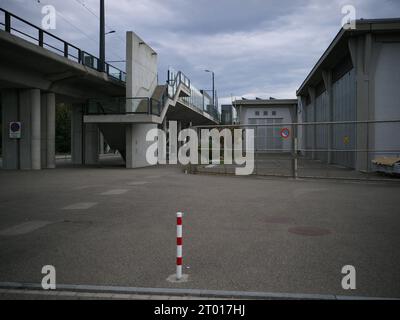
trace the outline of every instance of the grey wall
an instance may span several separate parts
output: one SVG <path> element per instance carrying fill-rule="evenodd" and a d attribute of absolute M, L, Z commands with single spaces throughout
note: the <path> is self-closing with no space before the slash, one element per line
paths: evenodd
<path fill-rule="evenodd" d="M 144 41 L 133 32 L 127 32 L 127 41 L 126 62 L 127 72 L 126 95 L 128 97 L 151 97 L 157 85 L 157 60 L 158 62 L 157 55 L 153 49 L 143 42 Z M 129 108 L 128 104 L 127 108 Z"/>
<path fill-rule="evenodd" d="M 400 119 L 400 43 L 382 43 L 377 61 L 375 76 L 375 88 L 374 93 L 375 97 L 374 101 L 375 105 L 375 117 L 377 120 Z M 374 148 L 379 151 L 384 150 L 393 150 L 398 152 L 382 153 L 376 152 L 371 154 L 371 158 L 385 155 L 388 156 L 400 156 L 400 123 L 387 123 L 385 124 L 376 124 L 374 127 L 375 131 Z"/>

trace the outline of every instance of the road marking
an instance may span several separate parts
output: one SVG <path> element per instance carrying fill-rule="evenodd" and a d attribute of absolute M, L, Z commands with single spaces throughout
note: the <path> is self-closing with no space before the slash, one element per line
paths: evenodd
<path fill-rule="evenodd" d="M 144 178 L 151 179 L 158 179 L 164 177 L 164 175 L 151 175 Z"/>
<path fill-rule="evenodd" d="M 95 202 L 90 202 L 86 203 L 79 203 L 73 204 L 62 209 L 65 210 L 86 210 L 91 208 L 97 205 L 99 203 Z"/>
<path fill-rule="evenodd" d="M 299 300 L 361 300 L 400 300 L 399 298 L 383 298 L 373 297 L 347 296 L 331 294 L 314 294 L 292 293 L 259 292 L 241 291 L 227 291 L 213 290 L 191 289 L 154 288 L 125 287 L 115 286 L 85 285 L 73 285 L 57 284 L 57 292 L 63 292 L 70 291 L 84 293 L 83 292 L 109 294 L 117 294 L 154 295 L 170 297 L 173 296 L 186 297 L 218 298 L 237 299 L 257 299 L 270 300 L 274 299 Z M 0 288 L 11 290 L 42 290 L 41 284 L 6 282 L 1 282 Z"/>
<path fill-rule="evenodd" d="M 43 221 L 32 221 L 24 223 L 0 231 L 0 236 L 15 236 L 27 234 L 39 229 L 52 223 L 53 222 Z"/>
<path fill-rule="evenodd" d="M 127 193 L 129 191 L 126 189 L 113 189 L 115 190 L 110 190 L 100 194 L 103 195 L 108 196 L 111 195 L 119 195 Z"/>
<path fill-rule="evenodd" d="M 142 181 L 135 181 L 133 182 L 126 183 L 130 186 L 138 186 L 147 184 L 150 182 Z"/>
<path fill-rule="evenodd" d="M 100 187 L 104 187 L 104 185 L 84 185 L 86 186 L 82 186 L 75 188 L 73 189 L 75 190 L 83 190 L 93 188 Z"/>

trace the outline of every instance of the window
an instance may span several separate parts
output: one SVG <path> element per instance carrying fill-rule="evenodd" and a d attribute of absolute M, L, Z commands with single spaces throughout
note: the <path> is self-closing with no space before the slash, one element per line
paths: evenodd
<path fill-rule="evenodd" d="M 276 111 L 272 111 L 272 116 L 276 116 L 277 114 L 277 112 Z"/>
<path fill-rule="evenodd" d="M 264 111 L 263 115 L 264 113 L 264 116 L 268 116 L 268 111 Z"/>
<path fill-rule="evenodd" d="M 256 111 L 255 114 L 256 116 L 260 116 L 260 112 L 258 111 Z"/>

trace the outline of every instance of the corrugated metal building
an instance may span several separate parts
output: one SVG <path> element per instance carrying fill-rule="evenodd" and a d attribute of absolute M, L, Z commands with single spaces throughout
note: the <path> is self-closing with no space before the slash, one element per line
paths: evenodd
<path fill-rule="evenodd" d="M 400 19 L 382 19 L 380 20 L 358 20 L 355 30 L 341 30 L 296 93 L 299 99 L 299 122 L 326 122 L 400 119 Z M 304 125 L 299 127 L 299 146 L 307 157 L 363 171 L 369 171 L 373 159 L 381 155 L 400 155 L 400 123 L 360 124 Z M 393 150 L 393 154 L 381 152 Z"/>

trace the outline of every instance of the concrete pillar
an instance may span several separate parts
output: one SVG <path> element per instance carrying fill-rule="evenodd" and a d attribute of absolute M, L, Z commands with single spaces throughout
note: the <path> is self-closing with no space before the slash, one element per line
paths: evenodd
<path fill-rule="evenodd" d="M 99 130 L 97 124 L 83 124 L 83 114 L 84 106 L 81 104 L 73 104 L 72 108 L 71 119 L 71 151 L 72 163 L 75 165 L 84 165 L 82 164 L 91 165 L 98 164 L 99 156 Z"/>
<path fill-rule="evenodd" d="M 316 122 L 316 92 L 315 88 L 308 88 L 308 90 L 311 102 L 311 107 L 313 111 L 312 118 L 313 119 L 307 119 L 307 122 Z M 308 130 L 312 130 L 313 134 L 312 135 L 312 150 L 313 148 L 312 155 L 312 159 L 316 159 L 317 152 L 316 151 L 315 152 L 317 143 L 316 144 L 317 138 L 317 126 L 315 125 L 310 125 Z"/>
<path fill-rule="evenodd" d="M 83 110 L 83 106 L 79 104 L 73 104 L 72 108 L 71 117 L 71 153 L 72 163 L 75 165 L 82 165 L 83 163 Z"/>
<path fill-rule="evenodd" d="M 19 95 L 18 90 L 14 89 L 10 89 L 6 90 L 2 90 L 1 94 L 2 114 L 2 147 L 3 169 L 14 170 L 19 169 L 19 140 L 9 138 L 9 123 L 15 121 L 19 121 Z"/>
<path fill-rule="evenodd" d="M 53 169 L 56 167 L 55 158 L 55 130 L 56 112 L 55 93 L 46 93 L 42 94 L 41 103 L 41 133 L 42 137 L 41 142 L 41 158 L 42 168 Z"/>
<path fill-rule="evenodd" d="M 331 122 L 333 121 L 333 85 L 332 70 L 323 70 L 322 75 L 326 90 L 327 94 L 328 106 L 328 121 Z M 328 150 L 333 150 L 333 140 L 334 134 L 333 125 L 329 125 L 328 128 Z M 327 157 L 327 162 L 328 164 L 332 164 L 333 160 L 333 152 L 329 151 Z"/>
<path fill-rule="evenodd" d="M 31 102 L 31 144 L 32 170 L 41 170 L 41 97 L 39 89 L 33 89 L 29 91 Z"/>
<path fill-rule="evenodd" d="M 34 170 L 38 170 L 42 169 L 41 158 L 41 94 L 39 89 L 28 89 L 24 90 L 6 90 L 2 92 L 3 126 L 3 169 L 9 169 Z M 13 121 L 17 121 L 21 122 L 21 139 L 10 139 L 8 130 L 9 123 Z"/>
<path fill-rule="evenodd" d="M 157 129 L 157 124 L 134 124 L 126 126 L 126 168 L 136 168 L 147 167 L 151 165 L 147 161 L 146 156 L 147 148 L 155 142 L 147 142 L 146 139 L 147 132 L 152 129 Z"/>
<path fill-rule="evenodd" d="M 373 119 L 373 99 L 369 99 L 372 94 L 373 78 L 370 74 L 373 66 L 373 46 L 371 33 L 366 35 L 352 38 L 350 38 L 348 44 L 356 74 L 356 91 L 357 95 L 356 100 L 357 105 L 356 110 L 356 117 L 357 121 L 363 121 Z M 365 150 L 371 148 L 373 145 L 373 125 L 362 124 L 358 124 L 356 131 L 356 149 L 361 149 Z M 356 170 L 363 171 L 368 171 L 371 159 L 370 158 L 368 152 L 357 152 L 356 159 Z"/>
<path fill-rule="evenodd" d="M 99 131 L 99 154 L 102 155 L 105 153 L 104 142 L 104 136 L 100 130 Z"/>
<path fill-rule="evenodd" d="M 93 165 L 98 164 L 99 158 L 99 130 L 97 125 L 95 124 L 85 124 L 84 127 L 84 164 L 89 165 Z"/>
<path fill-rule="evenodd" d="M 301 116 L 298 116 L 298 120 L 297 122 L 299 123 L 297 132 L 298 140 L 298 148 L 302 150 L 306 149 L 306 126 L 301 124 L 307 121 L 306 116 L 306 111 L 307 101 L 306 96 L 299 96 L 298 101 L 299 99 L 299 110 L 301 110 Z M 305 151 L 301 151 L 300 154 L 304 156 L 305 156 Z"/>

